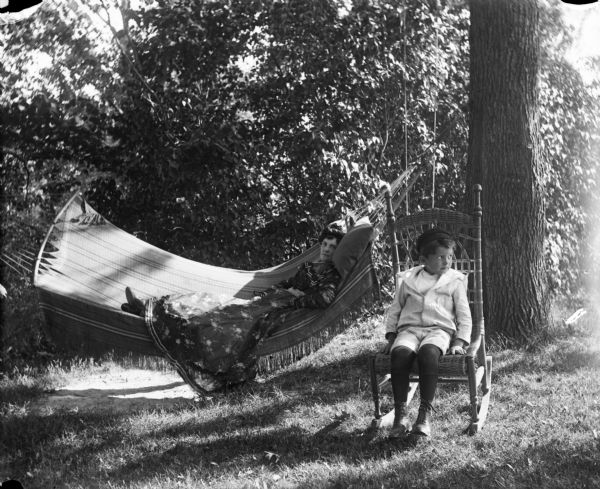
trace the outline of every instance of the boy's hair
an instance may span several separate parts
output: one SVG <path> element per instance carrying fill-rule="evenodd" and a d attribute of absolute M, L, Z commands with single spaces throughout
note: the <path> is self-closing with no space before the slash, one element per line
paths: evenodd
<path fill-rule="evenodd" d="M 456 242 L 450 234 L 442 229 L 438 228 L 431 228 L 422 233 L 418 238 L 416 244 L 417 250 L 420 256 L 426 257 L 432 254 L 434 254 L 438 247 L 454 249 L 456 245 Z"/>
<path fill-rule="evenodd" d="M 324 239 L 337 239 L 338 245 L 345 234 L 340 225 L 332 223 L 325 227 L 322 231 L 319 237 L 319 243 L 322 243 Z"/>

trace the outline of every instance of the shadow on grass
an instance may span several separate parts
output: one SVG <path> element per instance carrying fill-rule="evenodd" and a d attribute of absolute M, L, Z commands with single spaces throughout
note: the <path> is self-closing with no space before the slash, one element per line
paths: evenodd
<path fill-rule="evenodd" d="M 258 472 L 264 466 L 274 469 L 282 466 L 288 468 L 314 463 L 344 462 L 352 464 L 359 460 L 366 462 L 389 457 L 415 449 L 419 442 L 414 436 L 399 440 L 391 440 L 385 436 L 374 440 L 368 430 L 330 432 L 325 435 L 312 433 L 297 426 L 266 431 L 246 430 L 236 431 L 220 439 L 207 438 L 196 442 L 185 441 L 159 453 L 149 454 L 143 458 L 126 464 L 108 474 L 112 480 L 133 480 L 162 473 L 165 467 L 181 467 L 198 472 L 208 479 L 234 473 L 241 470 Z M 276 462 L 271 458 L 266 454 L 274 454 Z"/>
<path fill-rule="evenodd" d="M 391 441 L 384 437 L 376 439 L 369 430 L 337 431 L 344 420 L 336 420 L 315 433 L 296 425 L 283 428 L 270 425 L 263 420 L 295 405 L 296 401 L 291 400 L 286 402 L 275 402 L 255 417 L 240 415 L 238 419 L 212 420 L 205 422 L 183 421 L 175 428 L 153 430 L 143 435 L 123 433 L 122 428 L 131 414 L 121 413 L 114 415 L 88 413 L 60 412 L 49 416 L 33 415 L 5 418 L 0 424 L 5 457 L 11 454 L 6 465 L 11 473 L 23 479 L 38 468 L 44 471 L 43 479 L 30 481 L 37 487 L 57 483 L 48 467 L 79 481 L 116 480 L 135 482 L 177 471 L 200 471 L 203 478 L 218 477 L 240 468 L 256 470 L 265 465 L 272 465 L 264 457 L 264 453 L 276 453 L 280 464 L 292 467 L 303 463 L 342 459 L 352 464 L 357 458 L 372 459 L 415 448 L 408 440 Z M 101 467 L 103 459 L 109 459 L 106 465 L 119 466 L 111 469 Z M 136 446 L 135 455 L 130 452 L 128 446 Z"/>
<path fill-rule="evenodd" d="M 365 385 L 369 378 L 367 362 L 371 352 L 366 351 L 341 359 L 335 359 L 317 366 L 311 364 L 307 365 L 303 363 L 289 367 L 281 372 L 274 375 L 263 383 L 252 382 L 231 389 L 231 393 L 244 393 L 267 394 L 278 388 L 284 393 L 305 396 L 323 401 L 336 400 L 346 397 L 352 393 L 348 390 L 351 384 L 360 382 Z M 356 386 L 351 390 L 356 393 Z"/>
<path fill-rule="evenodd" d="M 493 378 L 505 377 L 517 373 L 544 371 L 569 374 L 583 368 L 589 368 L 596 369 L 600 367 L 600 351 L 591 344 L 580 338 L 574 338 L 570 341 L 565 341 L 554 344 L 540 352 L 530 352 L 518 350 L 509 350 L 494 356 L 494 368 L 492 372 Z"/>
<path fill-rule="evenodd" d="M 214 421 L 207 423 L 185 423 L 179 431 L 166 430 L 126 440 L 116 427 L 124 421 L 125 414 L 115 416 L 69 413 L 61 413 L 50 417 L 32 415 L 2 421 L 2 443 L 8 453 L 20 453 L 12 461 L 10 473 L 22 477 L 37 466 L 39 447 L 49 450 L 53 447 L 57 454 L 53 464 L 74 480 L 89 481 L 107 480 L 137 482 L 176 473 L 192 473 L 206 481 L 246 471 L 260 472 L 265 467 L 276 472 L 309 463 L 346 463 L 346 469 L 334 471 L 323 481 L 325 471 L 308 474 L 302 483 L 293 487 L 371 488 L 414 487 L 462 488 L 499 487 L 529 488 L 600 487 L 600 462 L 597 457 L 598 443 L 591 435 L 578 443 L 550 440 L 488 459 L 463 455 L 440 470 L 439 460 L 432 466 L 428 456 L 403 457 L 415 449 L 418 453 L 435 451 L 435 442 L 427 442 L 431 448 L 423 450 L 422 442 L 413 438 L 390 440 L 367 430 L 337 431 L 345 419 L 337 419 L 315 433 L 296 425 L 259 431 L 256 417 L 220 430 Z M 98 456 L 120 451 L 124 445 L 139 444 L 138 456 L 132 456 L 108 469 L 99 468 Z M 86 442 L 69 445 L 68 436 L 95 432 Z M 270 411 L 262 414 L 265 418 L 292 404 L 292 400 L 285 402 L 275 402 Z M 361 471 L 362 464 L 377 466 L 374 470 Z M 276 463 L 265 457 L 265 453 L 276 453 Z M 52 476 L 44 473 L 44 480 L 31 482 L 53 482 Z M 218 432 L 226 435 L 217 438 Z"/>
<path fill-rule="evenodd" d="M 561 489 L 567 487 L 593 488 L 600 487 L 600 462 L 597 457 L 598 444 L 596 440 L 591 439 L 576 445 L 563 443 L 559 440 L 551 440 L 520 451 L 508 452 L 505 457 L 489 459 L 458 459 L 444 470 L 432 470 L 431 463 L 427 457 L 412 458 L 408 464 L 402 460 L 397 464 L 382 465 L 379 471 L 339 476 L 329 481 L 326 487 L 335 488 L 359 487 L 369 489 L 421 487 L 426 488 L 480 488 L 484 487 L 526 489 L 537 487 L 548 489 Z M 318 480 L 308 480 L 296 488 L 321 487 Z"/>
<path fill-rule="evenodd" d="M 119 409 L 115 412 L 84 410 L 78 412 L 64 409 L 44 415 L 33 413 L 8 416 L 0 422 L 6 464 L 14 475 L 22 476 L 41 463 L 51 466 L 77 480 L 116 480 L 141 481 L 182 470 L 201 471 L 203 478 L 219 477 L 227 473 L 273 465 L 262 458 L 265 452 L 277 454 L 279 463 L 291 467 L 313 462 L 334 460 L 352 464 L 357 460 L 378 460 L 415 449 L 415 439 L 389 440 L 385 433 L 377 433 L 369 428 L 371 418 L 367 363 L 371 351 L 362 351 L 339 360 L 330 352 L 287 369 L 263 383 L 249 383 L 198 401 L 186 400 L 167 406 L 148 398 L 145 405 L 131 410 Z M 113 396 L 148 392 L 149 387 L 110 390 Z M 351 403 L 353 415 L 339 414 L 339 403 Z M 160 410 L 151 421 L 140 420 L 146 410 Z M 130 423 L 133 417 L 142 426 L 143 434 L 136 434 Z M 35 483 L 51 486 L 55 481 L 49 476 Z M 129 401 L 116 398 L 111 401 L 117 408 Z M 114 460 L 102 468 L 98 462 L 100 457 Z M 292 420 L 292 412 L 301 413 L 297 421 Z M 153 389 L 170 387 L 180 383 L 170 383 Z"/>
<path fill-rule="evenodd" d="M 32 414 L 25 416 L 5 416 L 0 423 L 0 427 L 5 455 L 11 454 L 10 471 L 22 478 L 36 467 L 35 461 L 40 459 L 40 451 L 50 450 L 49 456 L 53 457 L 53 452 L 60 458 L 54 461 L 55 468 L 59 469 L 73 465 L 78 461 L 86 461 L 91 459 L 98 451 L 119 446 L 120 438 L 117 430 L 113 431 L 109 428 L 119 422 L 121 415 L 112 416 L 105 413 L 96 414 L 90 413 L 81 414 L 74 412 L 69 413 L 63 411 L 49 416 Z M 103 433 L 101 441 L 95 439 L 89 443 L 79 444 L 69 447 L 67 439 L 86 436 L 86 432 L 94 431 Z"/>
<path fill-rule="evenodd" d="M 18 412 L 7 408 L 7 403 L 0 407 L 7 414 L 0 422 L 4 464 L 13 473 L 21 477 L 33 468 L 43 452 L 47 463 L 63 471 L 67 468 L 78 478 L 101 478 L 108 474 L 92 464 L 98 454 L 116 452 L 122 449 L 125 437 L 133 444 L 159 446 L 154 454 L 152 450 L 112 471 L 112 476 L 120 480 L 131 473 L 135 479 L 163 473 L 172 464 L 184 463 L 220 472 L 211 462 L 218 464 L 231 463 L 241 458 L 257 458 L 252 464 L 260 465 L 262 451 L 281 452 L 282 456 L 297 463 L 332 456 L 378 456 L 378 445 L 388 445 L 384 439 L 374 442 L 367 429 L 348 432 L 339 429 L 348 417 L 332 419 L 318 410 L 309 427 L 303 427 L 305 420 L 283 427 L 277 425 L 293 410 L 336 409 L 335 404 L 356 393 L 355 383 L 365 377 L 367 352 L 353 357 L 317 367 L 307 366 L 282 373 L 267 383 L 243 385 L 226 393 L 215 395 L 210 401 L 186 402 L 164 407 L 150 398 L 141 409 L 106 411 L 57 409 L 46 414 L 33 412 L 27 408 L 29 402 L 35 399 L 35 392 L 22 393 L 20 398 L 23 405 Z M 124 427 L 135 413 L 159 408 L 165 415 L 172 415 L 173 421 L 139 436 Z M 113 396 L 148 392 L 149 388 L 110 389 Z M 258 412 L 246 399 L 260 399 L 261 408 Z M 116 398 L 111 400 L 115 407 L 127 405 L 127 400 Z M 226 405 L 229 414 L 220 415 L 217 408 L 221 404 Z M 0 398 L 10 403 L 11 392 L 1 392 Z M 84 390 L 70 392 L 79 395 L 97 390 Z M 186 421 L 176 421 L 179 413 L 185 414 Z M 371 419 L 365 416 L 365 428 Z M 239 414 L 231 414 L 239 406 Z M 162 451 L 161 445 L 171 447 Z M 176 384 L 170 383 L 162 387 L 170 387 Z M 200 415 L 190 420 L 195 412 Z"/>

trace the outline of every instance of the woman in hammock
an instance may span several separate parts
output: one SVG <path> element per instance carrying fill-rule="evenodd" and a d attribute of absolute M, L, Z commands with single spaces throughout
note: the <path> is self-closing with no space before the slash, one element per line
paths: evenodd
<path fill-rule="evenodd" d="M 274 328 L 285 321 L 286 317 L 301 308 L 326 308 L 334 300 L 341 277 L 332 260 L 334 251 L 344 235 L 337 225 L 329 225 L 319 234 L 320 252 L 319 261 L 303 263 L 294 276 L 264 291 L 257 293 L 254 299 L 235 304 L 221 304 L 218 299 L 207 294 L 176 294 L 149 301 L 151 324 L 155 334 L 171 356 L 194 372 L 198 384 L 207 391 L 214 390 L 229 384 L 239 383 L 252 378 L 256 375 L 256 347 L 261 339 L 267 337 Z M 122 310 L 143 316 L 148 305 L 143 302 L 127 286 L 126 291 L 127 303 L 122 305 Z"/>

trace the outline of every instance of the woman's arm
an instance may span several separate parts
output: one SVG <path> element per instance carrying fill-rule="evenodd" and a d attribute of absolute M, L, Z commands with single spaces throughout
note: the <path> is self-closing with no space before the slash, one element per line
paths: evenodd
<path fill-rule="evenodd" d="M 306 264 L 301 265 L 293 276 L 287 279 L 281 281 L 275 284 L 264 290 L 260 291 L 255 291 L 253 296 L 260 297 L 265 297 L 271 292 L 278 290 L 287 290 L 295 287 L 297 276 L 301 274 Z"/>
<path fill-rule="evenodd" d="M 306 290 L 304 295 L 296 297 L 293 301 L 293 306 L 296 308 L 325 308 L 331 304 L 335 298 L 337 292 L 337 288 L 341 278 L 339 272 L 332 265 L 321 277 L 318 284 Z"/>

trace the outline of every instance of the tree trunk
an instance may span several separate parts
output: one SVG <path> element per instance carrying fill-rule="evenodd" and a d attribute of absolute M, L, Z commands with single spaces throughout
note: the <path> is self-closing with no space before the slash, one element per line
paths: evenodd
<path fill-rule="evenodd" d="M 484 290 L 486 326 L 487 333 L 505 336 L 520 343 L 533 343 L 547 325 L 548 309 L 543 255 L 545 212 L 543 199 L 544 167 L 540 154 L 537 115 L 538 91 L 537 81 L 540 51 L 539 40 L 539 6 L 536 0 L 470 0 L 471 19 L 470 34 L 471 64 L 471 123 L 468 171 L 468 184 L 481 183 L 483 187 L 483 220 Z"/>

